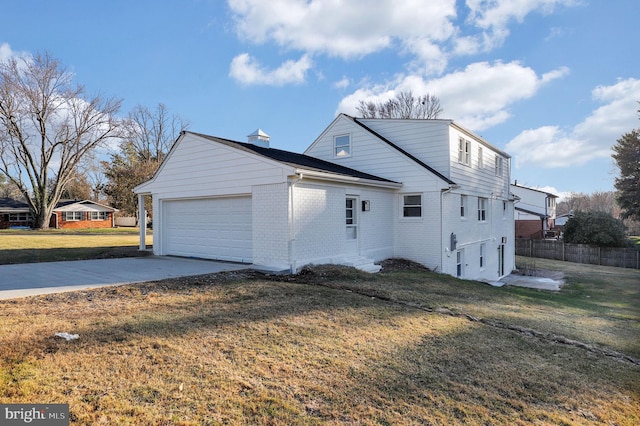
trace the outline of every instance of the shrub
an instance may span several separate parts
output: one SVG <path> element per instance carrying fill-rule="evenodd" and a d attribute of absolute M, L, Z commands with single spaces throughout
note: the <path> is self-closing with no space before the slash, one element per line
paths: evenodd
<path fill-rule="evenodd" d="M 564 239 L 568 243 L 597 245 L 603 247 L 624 247 L 630 245 L 626 233 L 626 227 L 620 220 L 613 218 L 610 214 L 603 212 L 594 212 L 577 212 L 567 223 L 564 230 Z"/>

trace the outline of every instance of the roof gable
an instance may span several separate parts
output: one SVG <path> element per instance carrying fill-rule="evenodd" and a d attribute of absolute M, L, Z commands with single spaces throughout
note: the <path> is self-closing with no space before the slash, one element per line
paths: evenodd
<path fill-rule="evenodd" d="M 350 120 L 398 152 L 411 160 L 437 177 L 450 185 L 456 185 L 456 183 L 419 159 L 406 151 L 363 123 L 357 118 L 344 114 L 340 114 Z"/>
<path fill-rule="evenodd" d="M 199 136 L 231 147 L 262 156 L 293 167 L 335 174 L 357 178 L 392 183 L 396 182 L 327 161 L 303 154 L 272 148 L 268 148 L 248 143 L 244 143 L 202 134 L 194 133 Z"/>

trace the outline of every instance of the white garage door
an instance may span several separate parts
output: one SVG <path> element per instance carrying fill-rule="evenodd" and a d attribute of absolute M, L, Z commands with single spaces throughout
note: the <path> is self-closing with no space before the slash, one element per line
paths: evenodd
<path fill-rule="evenodd" d="M 171 255 L 252 263 L 252 214 L 250 197 L 234 197 L 232 198 L 197 199 L 191 200 L 167 201 L 163 204 L 165 227 L 165 253 Z"/>

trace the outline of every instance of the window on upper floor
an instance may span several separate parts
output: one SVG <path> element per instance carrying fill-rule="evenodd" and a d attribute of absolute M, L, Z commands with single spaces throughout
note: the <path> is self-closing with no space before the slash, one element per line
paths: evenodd
<path fill-rule="evenodd" d="M 342 135 L 334 137 L 334 157 L 347 157 L 351 156 L 351 150 L 350 135 Z"/>
<path fill-rule="evenodd" d="M 459 139 L 458 162 L 465 165 L 470 166 L 471 156 L 471 142 L 461 137 Z"/>
<path fill-rule="evenodd" d="M 487 199 L 485 198 L 478 198 L 478 211 L 477 209 L 478 217 L 478 221 L 481 222 L 485 222 L 486 220 Z"/>
<path fill-rule="evenodd" d="M 465 195 L 461 195 L 460 198 L 460 216 L 461 218 L 465 218 L 467 213 L 467 196 Z"/>
<path fill-rule="evenodd" d="M 495 157 L 495 175 L 501 177 L 503 176 L 503 159 L 501 156 L 497 155 Z"/>
<path fill-rule="evenodd" d="M 484 166 L 483 153 L 483 149 L 484 148 L 480 147 L 478 149 L 478 168 L 483 170 Z"/>
<path fill-rule="evenodd" d="M 421 194 L 404 194 L 403 197 L 403 206 L 402 217 L 407 218 L 418 218 L 422 217 L 422 198 Z"/>

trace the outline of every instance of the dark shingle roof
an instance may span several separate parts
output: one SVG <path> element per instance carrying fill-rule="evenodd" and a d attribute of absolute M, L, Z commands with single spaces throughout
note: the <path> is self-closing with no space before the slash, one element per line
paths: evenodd
<path fill-rule="evenodd" d="M 248 152 L 254 153 L 291 166 L 303 168 L 316 171 L 325 172 L 357 178 L 390 183 L 399 183 L 384 178 L 366 173 L 313 157 L 288 151 L 272 148 L 267 148 L 252 144 L 239 142 L 226 139 L 193 132 L 186 132 L 229 146 Z"/>
<path fill-rule="evenodd" d="M 7 211 L 12 210 L 20 210 L 29 209 L 28 203 L 11 198 L 0 198 L 0 209 Z"/>

